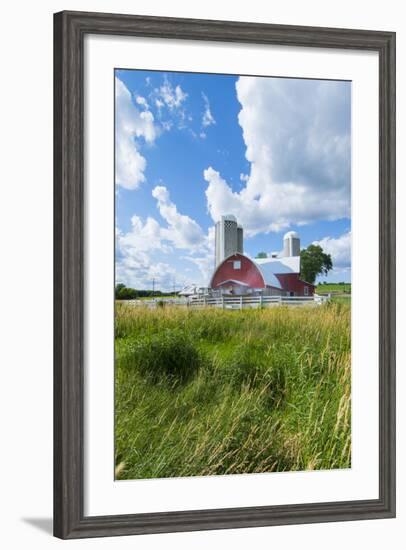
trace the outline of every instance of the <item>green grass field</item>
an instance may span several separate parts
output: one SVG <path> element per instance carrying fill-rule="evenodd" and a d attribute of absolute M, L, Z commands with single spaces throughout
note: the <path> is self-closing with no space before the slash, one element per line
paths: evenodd
<path fill-rule="evenodd" d="M 316 289 L 317 294 L 318 293 L 334 293 L 347 294 L 351 294 L 351 284 L 349 283 L 330 283 L 328 284 L 319 284 Z"/>
<path fill-rule="evenodd" d="M 277 307 L 260 310 L 229 311 L 209 309 L 195 310 L 167 306 L 163 308 L 151 309 L 116 303 L 115 443 L 117 479 L 125 479 L 342 468 L 351 466 L 350 367 L 350 306 L 340 303 L 331 303 L 318 307 Z"/>

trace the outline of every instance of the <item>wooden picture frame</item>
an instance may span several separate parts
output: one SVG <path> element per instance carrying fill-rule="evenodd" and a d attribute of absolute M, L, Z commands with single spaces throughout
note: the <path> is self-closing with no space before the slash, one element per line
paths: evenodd
<path fill-rule="evenodd" d="M 63 539 L 74 538 L 277 525 L 395 517 L 395 34 L 390 32 L 292 26 L 95 13 L 60 12 L 54 18 L 54 299 L 54 535 Z M 86 34 L 96 34 L 232 42 L 374 51 L 379 53 L 379 120 L 380 134 L 379 157 L 379 211 L 380 285 L 379 308 L 380 339 L 379 348 L 379 499 L 371 500 L 253 507 L 87 517 L 83 511 L 84 477 L 83 469 L 84 431 L 83 359 L 84 353 L 83 320 L 83 295 L 84 221 L 83 202 L 84 180 L 83 119 L 83 41 Z"/>

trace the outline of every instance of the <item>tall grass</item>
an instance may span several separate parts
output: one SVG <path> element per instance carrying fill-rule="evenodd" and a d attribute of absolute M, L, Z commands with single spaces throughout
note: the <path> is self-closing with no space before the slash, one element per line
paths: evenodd
<path fill-rule="evenodd" d="M 194 311 L 177 307 L 167 307 L 154 310 L 118 304 L 116 312 L 115 440 L 116 452 L 116 477 L 123 479 L 319 469 L 346 468 L 351 465 L 351 434 L 350 307 L 339 303 L 313 308 L 278 307 L 260 310 L 227 311 L 210 309 Z"/>

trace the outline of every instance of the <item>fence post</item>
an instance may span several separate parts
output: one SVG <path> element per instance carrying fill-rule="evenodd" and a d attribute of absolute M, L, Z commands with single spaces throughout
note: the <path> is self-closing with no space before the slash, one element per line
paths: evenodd
<path fill-rule="evenodd" d="M 204 296 L 204 306 L 208 305 L 207 304 L 207 299 L 205 295 Z"/>
<path fill-rule="evenodd" d="M 240 299 L 240 310 L 244 309 L 243 308 L 243 298 L 241 294 Z"/>
<path fill-rule="evenodd" d="M 259 297 L 259 301 L 260 309 L 262 309 L 262 293 Z"/>
<path fill-rule="evenodd" d="M 224 309 L 224 295 L 221 296 L 222 309 Z"/>

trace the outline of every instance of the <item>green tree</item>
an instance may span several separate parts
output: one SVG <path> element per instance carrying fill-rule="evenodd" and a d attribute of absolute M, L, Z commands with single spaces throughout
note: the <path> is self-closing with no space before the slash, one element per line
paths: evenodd
<path fill-rule="evenodd" d="M 115 290 L 115 298 L 118 300 L 126 300 L 133 299 L 137 298 L 138 294 L 136 290 L 135 289 L 124 287 L 126 286 L 120 283 L 116 285 Z"/>
<path fill-rule="evenodd" d="M 125 288 L 125 285 L 122 283 L 118 283 L 117 285 L 116 283 L 115 290 L 115 295 L 117 299 L 117 295 L 121 292 L 120 291 Z"/>
<path fill-rule="evenodd" d="M 267 253 L 262 251 L 263 252 L 259 252 L 256 256 L 257 259 L 268 258 Z"/>
<path fill-rule="evenodd" d="M 321 274 L 326 275 L 333 267 L 331 256 L 330 254 L 324 253 L 322 247 L 318 245 L 311 244 L 305 249 L 301 250 L 300 257 L 301 255 L 301 278 L 305 281 L 312 284 L 315 282 L 317 275 Z"/>

